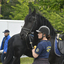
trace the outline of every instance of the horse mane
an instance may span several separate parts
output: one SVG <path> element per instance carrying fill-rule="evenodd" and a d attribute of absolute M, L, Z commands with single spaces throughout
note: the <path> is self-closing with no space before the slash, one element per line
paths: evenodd
<path fill-rule="evenodd" d="M 50 22 L 44 17 L 40 14 L 36 14 L 37 18 L 38 18 L 38 22 L 40 22 L 40 26 L 38 27 L 45 25 L 49 27 L 50 29 L 50 34 L 51 36 L 55 36 L 56 34 L 55 30 L 54 29 Z"/>
<path fill-rule="evenodd" d="M 34 11 L 32 13 L 31 8 L 29 8 L 29 13 L 25 18 L 26 21 L 27 19 L 26 23 L 31 20 L 29 20 L 29 19 L 36 16 L 37 26 L 35 30 L 39 29 L 40 26 L 47 25 L 45 26 L 49 27 L 50 31 L 50 35 L 53 36 L 57 35 L 56 34 L 56 31 L 55 30 L 51 24 L 45 17 L 38 13 L 37 15 L 36 11 L 34 7 Z"/>
<path fill-rule="evenodd" d="M 49 27 L 50 29 L 50 34 L 51 38 L 55 38 L 56 34 L 56 33 L 52 25 L 51 24 L 46 18 L 39 14 L 36 14 L 37 22 L 37 27 L 35 31 L 34 32 L 34 43 L 32 44 L 36 45 L 37 45 L 37 44 L 40 40 L 39 41 L 38 36 L 36 30 L 40 28 L 38 27 L 45 25 Z M 37 42 L 37 43 L 36 44 L 36 42 Z"/>
<path fill-rule="evenodd" d="M 56 35 L 56 31 L 55 30 L 51 24 L 45 17 L 40 14 L 35 13 L 37 14 L 35 14 L 37 22 L 38 23 L 37 26 L 36 30 L 40 28 L 38 27 L 45 25 L 50 28 L 50 34 L 51 36 L 55 36 Z M 26 24 L 32 16 L 32 14 L 28 14 L 25 18 L 25 21 L 27 18 Z"/>

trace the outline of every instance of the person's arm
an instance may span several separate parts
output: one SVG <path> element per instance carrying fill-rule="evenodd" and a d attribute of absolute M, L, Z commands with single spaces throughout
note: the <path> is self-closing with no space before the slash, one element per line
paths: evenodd
<path fill-rule="evenodd" d="M 8 42 L 11 37 L 9 37 L 5 42 L 4 54 L 5 52 L 6 54 L 8 47 Z"/>
<path fill-rule="evenodd" d="M 5 41 L 4 49 L 4 53 L 6 53 L 8 48 L 8 40 Z"/>
<path fill-rule="evenodd" d="M 8 41 L 6 39 L 4 47 L 4 53 L 8 52 L 7 51 L 8 45 Z"/>
<path fill-rule="evenodd" d="M 35 53 L 35 49 L 32 49 L 32 54 L 34 58 L 37 58 L 39 55 Z"/>
<path fill-rule="evenodd" d="M 42 44 L 38 44 L 36 48 L 37 49 L 33 49 L 32 51 L 32 54 L 34 58 L 37 58 L 43 50 L 43 48 Z"/>
<path fill-rule="evenodd" d="M 1 44 L 0 50 L 2 50 L 3 47 L 3 39 Z M 4 39 L 4 38 L 3 38 Z"/>

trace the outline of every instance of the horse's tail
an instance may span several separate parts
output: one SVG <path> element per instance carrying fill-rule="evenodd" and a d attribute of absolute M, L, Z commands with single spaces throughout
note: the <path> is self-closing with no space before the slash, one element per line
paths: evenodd
<path fill-rule="evenodd" d="M 6 56 L 6 58 L 3 63 L 4 64 L 11 64 L 11 63 L 13 59 L 13 47 L 14 35 L 13 38 L 12 36 L 8 42 L 8 48 Z"/>

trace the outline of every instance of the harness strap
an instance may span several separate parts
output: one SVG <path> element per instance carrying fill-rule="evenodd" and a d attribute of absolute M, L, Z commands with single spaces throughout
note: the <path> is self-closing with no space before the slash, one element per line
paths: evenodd
<path fill-rule="evenodd" d="M 31 41 L 31 37 L 29 37 L 29 39 L 32 49 L 34 48 L 32 44 L 34 43 Z M 32 37 L 34 36 L 32 35 L 31 35 Z"/>
<path fill-rule="evenodd" d="M 35 48 L 33 46 L 33 42 L 30 40 L 32 39 L 31 36 L 33 37 L 34 35 L 29 34 L 28 38 L 29 38 L 30 43 L 28 44 L 30 44 L 32 49 Z M 28 46 L 27 41 L 26 42 L 27 47 L 30 51 L 31 50 Z"/>

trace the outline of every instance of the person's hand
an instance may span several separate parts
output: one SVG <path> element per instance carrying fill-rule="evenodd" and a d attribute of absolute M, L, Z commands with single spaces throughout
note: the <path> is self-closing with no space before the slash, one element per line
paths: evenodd
<path fill-rule="evenodd" d="M 35 44 L 34 48 L 35 50 L 37 46 Z"/>
<path fill-rule="evenodd" d="M 36 49 L 32 49 L 32 52 L 36 51 L 34 50 Z"/>
<path fill-rule="evenodd" d="M 6 52 L 3 53 L 6 54 Z"/>
<path fill-rule="evenodd" d="M 35 53 L 35 49 L 32 49 L 32 54 L 34 58 L 37 58 L 39 55 Z"/>

